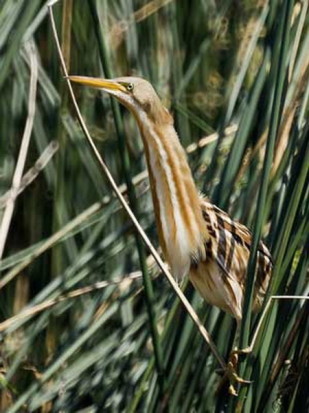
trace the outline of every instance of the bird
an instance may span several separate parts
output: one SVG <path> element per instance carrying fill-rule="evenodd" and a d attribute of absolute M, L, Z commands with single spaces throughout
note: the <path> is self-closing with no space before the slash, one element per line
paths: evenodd
<path fill-rule="evenodd" d="M 206 302 L 219 308 L 234 317 L 237 323 L 236 335 L 240 333 L 247 270 L 252 242 L 252 234 L 246 226 L 234 220 L 225 212 L 215 205 L 204 195 L 200 192 L 195 184 L 185 151 L 181 144 L 174 126 L 174 119 L 163 104 L 151 83 L 142 78 L 129 76 L 110 79 L 71 75 L 67 77 L 70 81 L 102 90 L 115 98 L 133 114 L 139 128 L 144 147 L 159 243 L 164 257 L 170 267 L 173 277 L 180 283 L 187 275 L 195 288 Z M 252 310 L 257 311 L 261 308 L 270 282 L 273 266 L 272 257 L 266 245 L 260 240 L 257 251 L 256 274 L 253 296 Z M 230 381 L 229 394 L 237 395 L 233 382 L 247 384 L 251 382 L 240 377 L 236 373 L 238 354 L 252 352 L 247 348 L 240 350 L 236 347 L 230 354 L 226 370 L 219 389 L 226 380 Z"/>
<path fill-rule="evenodd" d="M 241 321 L 246 277 L 252 239 L 252 234 L 246 226 L 234 220 L 225 212 L 216 206 L 196 188 L 186 155 L 174 126 L 173 118 L 160 99 L 151 83 L 142 78 L 129 76 L 110 79 L 71 75 L 67 78 L 73 82 L 100 89 L 114 97 L 133 114 L 140 131 L 144 147 L 160 247 L 175 279 L 180 283 L 187 275 L 195 288 L 206 302 L 217 307 L 233 316 L 239 325 Z M 270 280 L 273 266 L 271 254 L 265 244 L 260 240 L 257 253 L 256 278 L 254 289 L 252 310 L 257 311 L 261 308 Z"/>

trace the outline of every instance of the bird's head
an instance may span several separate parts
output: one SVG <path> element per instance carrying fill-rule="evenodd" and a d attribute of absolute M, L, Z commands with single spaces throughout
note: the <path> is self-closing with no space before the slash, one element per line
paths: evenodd
<path fill-rule="evenodd" d="M 73 82 L 100 89 L 115 97 L 116 99 L 130 110 L 138 120 L 139 124 L 146 116 L 148 120 L 156 124 L 160 123 L 167 124 L 173 123 L 172 118 L 166 108 L 164 107 L 152 85 L 146 79 L 135 77 L 121 77 L 113 79 L 107 79 L 79 76 L 69 76 L 68 79 Z"/>

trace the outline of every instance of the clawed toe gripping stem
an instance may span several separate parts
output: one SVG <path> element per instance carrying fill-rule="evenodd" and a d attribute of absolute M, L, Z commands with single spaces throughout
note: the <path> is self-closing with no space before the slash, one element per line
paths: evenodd
<path fill-rule="evenodd" d="M 223 385 L 227 382 L 229 382 L 229 386 L 228 391 L 232 396 L 239 396 L 235 388 L 235 384 L 240 383 L 238 384 L 243 384 L 247 385 L 252 383 L 252 381 L 241 378 L 237 373 L 238 360 L 238 356 L 242 354 L 247 354 L 251 353 L 251 349 L 249 348 L 239 349 L 235 348 L 235 349 L 231 351 L 225 370 L 223 370 L 223 376 L 218 386 L 217 393 L 219 392 Z"/>

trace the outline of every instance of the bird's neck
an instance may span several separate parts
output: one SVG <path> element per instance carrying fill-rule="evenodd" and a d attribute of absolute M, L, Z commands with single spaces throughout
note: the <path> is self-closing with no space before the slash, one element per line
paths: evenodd
<path fill-rule="evenodd" d="M 203 258 L 205 251 L 204 243 L 207 236 L 205 223 L 203 219 L 200 203 L 200 196 L 194 183 L 191 171 L 187 161 L 185 152 L 179 141 L 177 134 L 171 122 L 159 126 L 145 119 L 138 121 L 143 138 L 149 173 L 151 189 L 160 244 L 166 259 L 170 265 L 175 278 L 181 279 L 187 274 L 193 259 Z"/>

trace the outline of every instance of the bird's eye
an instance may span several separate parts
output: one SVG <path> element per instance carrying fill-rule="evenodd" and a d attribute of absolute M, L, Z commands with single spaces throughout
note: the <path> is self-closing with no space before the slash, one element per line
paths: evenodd
<path fill-rule="evenodd" d="M 127 83 L 126 85 L 126 89 L 131 92 L 132 90 L 133 92 L 134 87 L 133 83 Z"/>

